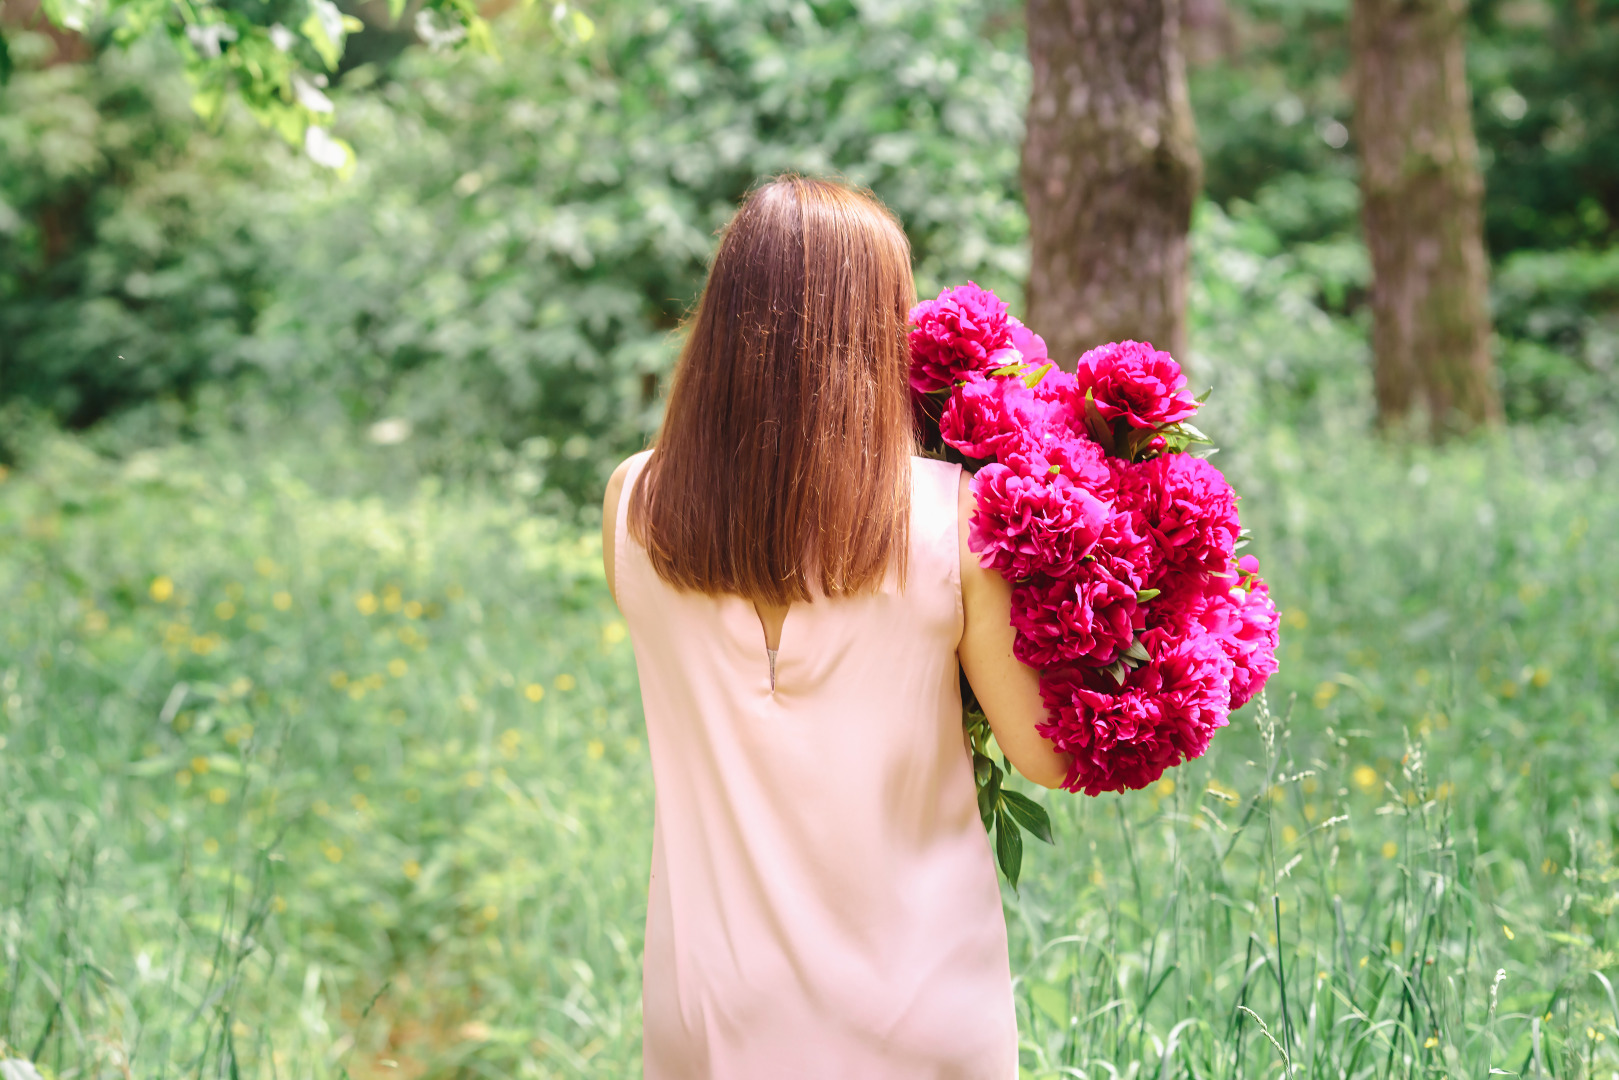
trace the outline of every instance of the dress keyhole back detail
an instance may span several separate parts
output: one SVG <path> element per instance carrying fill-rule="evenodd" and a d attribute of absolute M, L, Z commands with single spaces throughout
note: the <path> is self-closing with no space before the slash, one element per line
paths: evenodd
<path fill-rule="evenodd" d="M 755 601 L 752 606 L 758 619 L 763 636 L 768 660 L 770 685 L 773 693 L 776 687 L 776 671 L 781 639 L 790 605 L 773 605 Z"/>

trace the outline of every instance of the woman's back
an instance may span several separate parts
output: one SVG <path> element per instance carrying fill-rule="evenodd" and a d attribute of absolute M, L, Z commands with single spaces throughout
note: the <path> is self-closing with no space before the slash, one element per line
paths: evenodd
<path fill-rule="evenodd" d="M 1005 1080 L 1016 1075 L 1016 1031 L 1000 896 L 962 736 L 957 651 L 962 632 L 957 466 L 913 458 L 905 588 L 891 571 L 876 590 L 790 605 L 773 669 L 755 605 L 741 596 L 678 589 L 661 579 L 626 525 L 625 508 L 649 454 L 631 458 L 614 526 L 614 589 L 634 641 L 656 786 L 656 813 L 644 967 L 644 1067 L 648 1078 L 963 1078 Z"/>

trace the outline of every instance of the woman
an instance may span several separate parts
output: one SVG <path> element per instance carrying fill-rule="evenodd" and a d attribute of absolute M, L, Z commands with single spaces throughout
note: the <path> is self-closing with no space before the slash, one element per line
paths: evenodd
<path fill-rule="evenodd" d="M 1043 713 L 1036 673 L 1013 659 L 1008 583 L 978 566 L 966 540 L 973 499 L 959 466 L 914 456 L 905 328 L 915 296 L 908 243 L 896 220 L 871 196 L 831 183 L 785 176 L 755 190 L 725 230 L 675 374 L 662 431 L 653 450 L 634 456 L 614 472 L 605 497 L 603 539 L 607 578 L 632 634 L 657 789 L 643 988 L 645 1077 L 728 1080 L 1010 1080 L 1017 1075 L 1016 1031 L 1003 912 L 962 731 L 958 660 L 1013 766 L 1040 785 L 1059 786 L 1069 763 L 1034 730 Z"/>

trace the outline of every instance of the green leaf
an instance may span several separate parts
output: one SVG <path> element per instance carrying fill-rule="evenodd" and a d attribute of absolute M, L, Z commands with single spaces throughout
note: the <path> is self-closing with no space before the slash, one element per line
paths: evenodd
<path fill-rule="evenodd" d="M 1116 661 L 1104 669 L 1108 674 L 1112 676 L 1117 684 L 1122 686 L 1129 673 L 1121 661 Z"/>
<path fill-rule="evenodd" d="M 1178 426 L 1181 430 L 1191 437 L 1191 441 L 1207 443 L 1211 443 L 1213 441 L 1199 429 L 1190 423 L 1182 421 Z"/>
<path fill-rule="evenodd" d="M 993 760 L 984 754 L 975 752 L 973 756 L 973 762 L 975 782 L 980 789 L 987 784 L 995 767 Z"/>
<path fill-rule="evenodd" d="M 1022 858 L 1022 842 L 1019 829 L 1015 821 L 1004 811 L 998 811 L 995 816 L 995 837 L 997 857 L 1001 870 L 1015 891 L 1017 890 Z"/>
<path fill-rule="evenodd" d="M 6 85 L 9 81 L 15 66 L 4 33 L 0 29 L 0 86 Z"/>
<path fill-rule="evenodd" d="M 1212 394 L 1214 388 L 1211 386 L 1195 398 L 1196 403 L 1200 405 L 1205 404 Z"/>
<path fill-rule="evenodd" d="M 1038 838 L 1049 844 L 1055 844 L 1048 814 L 1044 807 L 1030 798 L 1010 789 L 1002 790 L 1002 797 L 1005 810 L 1022 826 Z"/>
<path fill-rule="evenodd" d="M 1124 655 L 1132 659 L 1142 662 L 1150 661 L 1151 657 L 1138 637 L 1130 645 L 1126 650 Z"/>
<path fill-rule="evenodd" d="M 1054 365 L 1048 362 L 1035 371 L 1023 377 L 1024 384 L 1027 388 L 1032 389 L 1039 384 Z"/>
<path fill-rule="evenodd" d="M 1161 590 L 1153 588 L 1138 590 L 1136 597 L 1138 603 L 1145 603 L 1151 601 L 1161 594 Z"/>
<path fill-rule="evenodd" d="M 334 6 L 328 3 L 325 7 L 312 10 L 299 27 L 301 33 L 314 48 L 328 69 L 335 70 L 341 58 L 344 46 L 341 17 Z M 333 13 L 323 20 L 322 13 L 328 9 Z"/>
<path fill-rule="evenodd" d="M 991 761 L 988 779 L 978 785 L 978 801 L 981 817 L 987 831 L 990 827 L 1000 801 L 1002 782 L 1001 769 Z"/>
<path fill-rule="evenodd" d="M 1092 436 L 1109 454 L 1115 454 L 1115 443 L 1112 430 L 1100 414 L 1094 402 L 1092 390 L 1087 389 L 1085 397 L 1085 415 L 1086 425 Z"/>

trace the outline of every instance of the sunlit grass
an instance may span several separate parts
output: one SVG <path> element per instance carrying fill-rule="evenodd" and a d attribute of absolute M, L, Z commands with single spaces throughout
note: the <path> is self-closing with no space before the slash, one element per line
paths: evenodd
<path fill-rule="evenodd" d="M 446 492 L 433 480 L 357 496 L 370 465 L 359 450 L 335 465 L 293 445 L 261 451 L 220 442 L 104 462 L 55 439 L 0 484 L 0 946 L 0 1040 L 55 1075 L 629 1077 L 639 1070 L 639 969 L 653 794 L 628 641 L 601 583 L 594 531 L 534 515 L 500 492 Z M 1619 647 L 1619 475 L 1570 435 L 1403 454 L 1356 441 L 1327 451 L 1279 431 L 1223 455 L 1284 616 L 1283 666 L 1262 709 L 1241 712 L 1207 757 L 1126 798 L 1049 795 L 1060 846 L 1029 852 L 1021 895 L 1006 894 L 1026 1076 L 1209 1076 L 1316 1076 L 1605 1076 L 1619 1069 L 1619 1012 L 1595 971 L 1614 978 L 1619 866 L 1613 859 Z"/>

